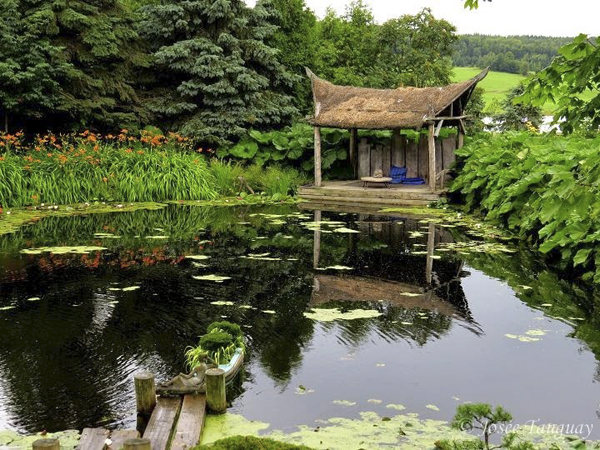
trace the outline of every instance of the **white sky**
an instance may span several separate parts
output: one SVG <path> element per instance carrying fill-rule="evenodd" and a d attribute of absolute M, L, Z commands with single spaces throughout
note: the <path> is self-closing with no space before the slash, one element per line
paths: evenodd
<path fill-rule="evenodd" d="M 600 0 L 497 0 L 481 3 L 479 9 L 471 11 L 463 9 L 463 0 L 365 0 L 371 6 L 378 23 L 406 14 L 414 14 L 424 7 L 430 7 L 435 17 L 446 19 L 457 27 L 459 34 L 479 33 L 483 34 L 506 35 L 524 34 L 529 35 L 562 36 L 575 36 L 581 32 L 600 37 Z M 306 0 L 306 4 L 321 18 L 325 11 L 329 5 L 342 14 L 349 0 Z M 249 4 L 254 4 L 256 0 L 245 0 Z"/>

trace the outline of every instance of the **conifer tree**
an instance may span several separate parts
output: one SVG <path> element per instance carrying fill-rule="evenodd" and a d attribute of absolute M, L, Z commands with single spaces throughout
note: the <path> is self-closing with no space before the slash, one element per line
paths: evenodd
<path fill-rule="evenodd" d="M 24 23 L 42 22 L 46 25 L 35 30 L 39 40 L 48 41 L 53 47 L 61 47 L 64 60 L 71 66 L 60 86 L 61 94 L 55 106 L 61 114 L 55 115 L 55 126 L 62 127 L 67 124 L 72 128 L 90 127 L 102 130 L 136 125 L 143 113 L 143 109 L 139 107 L 134 85 L 135 68 L 144 65 L 147 58 L 141 50 L 141 45 L 135 27 L 133 15 L 117 0 L 19 0 Z"/>
<path fill-rule="evenodd" d="M 71 67 L 64 59 L 61 48 L 51 43 L 48 39 L 40 38 L 44 30 L 51 26 L 51 18 L 47 15 L 24 16 L 18 0 L 0 0 L 0 112 L 2 116 L 2 128 L 5 132 L 25 126 L 29 121 L 43 119 L 55 109 L 60 100 L 60 83 L 64 80 Z"/>
<path fill-rule="evenodd" d="M 285 94 L 285 86 L 290 86 L 294 78 L 278 60 L 277 50 L 265 44 L 265 40 L 276 30 L 270 21 L 271 12 L 260 3 L 254 8 L 248 8 L 242 0 L 165 0 L 162 4 L 143 7 L 141 11 L 143 17 L 140 32 L 152 44 L 155 76 L 148 100 L 149 107 L 172 127 L 202 143 L 213 146 L 221 146 L 236 140 L 250 128 L 276 127 L 287 122 L 296 111 L 289 96 Z"/>

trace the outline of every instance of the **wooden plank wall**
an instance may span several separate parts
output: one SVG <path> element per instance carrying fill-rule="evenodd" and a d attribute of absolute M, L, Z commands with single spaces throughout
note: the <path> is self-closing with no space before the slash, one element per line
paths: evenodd
<path fill-rule="evenodd" d="M 418 143 L 394 131 L 390 142 L 385 145 L 369 143 L 365 137 L 361 139 L 358 146 L 358 178 L 372 176 L 376 169 L 382 170 L 384 176 L 388 176 L 392 165 L 407 167 L 407 177 L 420 177 L 428 182 L 428 144 L 426 135 L 421 135 Z M 444 139 L 436 137 L 436 173 L 449 168 L 456 160 L 454 151 L 457 147 L 457 136 L 452 136 Z"/>

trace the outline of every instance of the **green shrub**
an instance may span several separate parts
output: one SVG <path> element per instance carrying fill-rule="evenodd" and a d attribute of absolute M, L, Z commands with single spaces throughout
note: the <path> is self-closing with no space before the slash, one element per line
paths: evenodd
<path fill-rule="evenodd" d="M 215 181 L 216 189 L 219 194 L 225 196 L 236 196 L 242 189 L 240 182 L 239 177 L 243 175 L 244 169 L 240 163 L 213 158 L 210 163 L 210 168 Z"/>
<path fill-rule="evenodd" d="M 215 352 L 232 344 L 233 344 L 233 336 L 230 334 L 219 330 L 215 330 L 206 334 L 200 339 L 200 346 L 204 349 L 209 352 Z"/>
<path fill-rule="evenodd" d="M 451 189 L 461 194 L 463 200 L 471 211 L 479 212 L 491 220 L 510 229 L 522 239 L 534 245 L 561 269 L 572 271 L 584 279 L 600 283 L 600 176 L 600 136 L 589 138 L 582 136 L 533 135 L 527 133 L 506 132 L 508 133 L 483 135 L 458 151 L 460 172 Z"/>
<path fill-rule="evenodd" d="M 222 439 L 208 445 L 204 445 L 196 447 L 195 450 L 211 449 L 212 450 L 311 450 L 309 447 L 290 444 L 281 442 L 266 438 L 262 438 L 251 436 L 234 436 L 228 438 Z"/>
<path fill-rule="evenodd" d="M 214 330 L 220 330 L 231 335 L 234 339 L 242 336 L 243 334 L 240 326 L 236 324 L 231 323 L 227 321 L 222 321 L 216 322 L 211 323 L 207 329 L 207 333 L 211 333 Z"/>

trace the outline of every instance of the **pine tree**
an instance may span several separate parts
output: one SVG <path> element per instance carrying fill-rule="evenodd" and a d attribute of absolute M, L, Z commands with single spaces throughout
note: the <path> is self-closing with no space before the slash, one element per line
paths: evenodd
<path fill-rule="evenodd" d="M 215 146 L 222 146 L 238 139 L 251 127 L 257 128 L 274 127 L 286 123 L 296 111 L 289 96 L 285 94 L 285 88 L 292 85 L 293 77 L 277 59 L 277 50 L 265 44 L 265 40 L 276 30 L 270 22 L 271 12 L 260 3 L 254 8 L 247 7 L 242 0 L 168 0 L 159 5 L 152 5 L 141 8 L 143 19 L 140 31 L 153 46 L 155 81 L 151 87 L 148 103 L 151 109 L 172 127 L 204 144 Z"/>
<path fill-rule="evenodd" d="M 55 47 L 61 47 L 64 60 L 71 66 L 60 86 L 61 95 L 55 106 L 61 114 L 55 115 L 55 126 L 75 128 L 89 127 L 104 130 L 135 125 L 144 115 L 133 86 L 136 68 L 144 65 L 147 58 L 141 50 L 140 40 L 135 30 L 134 16 L 117 0 L 19 0 L 25 23 L 40 21 L 46 25 L 37 29 L 38 39 L 49 42 Z"/>
<path fill-rule="evenodd" d="M 17 0 L 0 0 L 0 111 L 3 115 L 3 130 L 8 133 L 9 127 L 15 129 L 23 127 L 32 121 L 44 119 L 53 111 L 60 100 L 60 83 L 64 80 L 71 67 L 64 59 L 60 47 L 54 45 L 47 39 L 40 38 L 41 32 L 51 26 L 51 20 L 47 15 L 25 16 Z"/>

